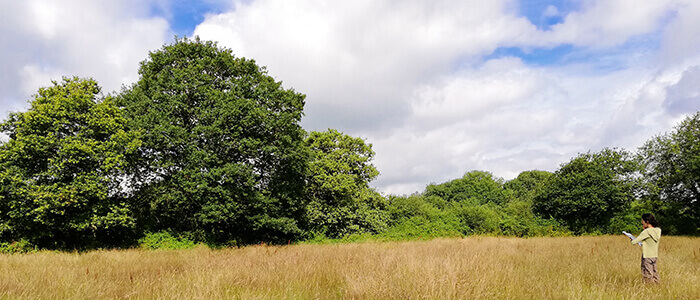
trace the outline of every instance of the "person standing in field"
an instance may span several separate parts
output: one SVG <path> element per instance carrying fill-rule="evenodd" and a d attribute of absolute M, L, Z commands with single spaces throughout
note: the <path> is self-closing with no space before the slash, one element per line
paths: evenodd
<path fill-rule="evenodd" d="M 644 229 L 637 238 L 632 240 L 631 244 L 636 244 L 640 242 L 642 243 L 642 256 L 641 267 L 643 279 L 645 283 L 659 283 L 659 275 L 657 269 L 658 251 L 658 247 L 662 229 L 658 228 L 659 224 L 652 213 L 646 213 L 642 215 L 642 224 Z"/>

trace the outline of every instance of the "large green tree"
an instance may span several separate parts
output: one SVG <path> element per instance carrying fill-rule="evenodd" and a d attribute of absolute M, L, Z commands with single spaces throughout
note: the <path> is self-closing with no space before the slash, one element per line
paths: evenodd
<path fill-rule="evenodd" d="M 387 203 L 385 199 L 378 193 L 369 187 L 369 183 L 379 175 L 379 171 L 370 163 L 375 154 L 370 145 L 362 139 L 351 137 L 333 129 L 323 132 L 312 131 L 306 139 L 306 143 L 312 153 L 312 158 L 309 165 L 309 176 L 307 191 L 310 198 L 308 209 L 308 215 L 310 230 L 317 233 L 321 233 L 329 237 L 340 237 L 351 233 L 368 232 L 379 232 L 386 228 L 389 214 L 385 211 Z"/>
<path fill-rule="evenodd" d="M 60 82 L 53 82 L 53 86 L 40 89 L 30 102 L 31 106 L 27 112 L 12 113 L 0 126 L 3 131 L 9 135 L 9 141 L 0 145 L 0 236 L 5 241 L 26 239 L 36 246 L 51 248 L 66 248 L 120 244 L 135 228 L 135 221 L 130 207 L 125 201 L 120 186 L 126 155 L 135 150 L 139 142 L 134 133 L 126 131 L 126 120 L 111 98 L 101 99 L 99 85 L 92 79 L 65 78 Z"/>
<path fill-rule="evenodd" d="M 610 149 L 605 149 L 600 152 L 581 154 L 562 166 L 547 183 L 543 192 L 534 197 L 533 206 L 536 212 L 546 218 L 553 217 L 566 223 L 571 231 L 578 233 L 594 232 L 598 231 L 603 232 L 607 231 L 611 220 L 616 214 L 623 213 L 635 198 L 635 191 L 639 174 L 636 162 L 630 154 L 624 150 Z"/>
<path fill-rule="evenodd" d="M 195 239 L 222 243 L 232 241 L 243 243 L 263 241 L 282 242 L 299 237 L 301 233 L 300 222 L 304 216 L 305 201 L 304 190 L 308 151 L 304 144 L 304 132 L 299 123 L 302 117 L 305 96 L 290 89 L 285 89 L 252 60 L 234 57 L 230 50 L 221 48 L 212 42 L 184 38 L 150 54 L 148 59 L 141 63 L 138 82 L 122 92 L 120 102 L 130 119 L 130 127 L 143 133 L 143 145 L 139 149 L 139 155 L 132 159 L 132 185 L 141 216 L 150 230 L 168 230 L 189 234 Z"/>
<path fill-rule="evenodd" d="M 640 148 L 640 157 L 645 169 L 645 177 L 648 181 L 649 185 L 645 196 L 651 205 L 649 209 L 658 212 L 662 221 L 679 233 L 691 234 L 700 232 L 700 111 L 687 117 L 669 133 L 655 137 Z"/>

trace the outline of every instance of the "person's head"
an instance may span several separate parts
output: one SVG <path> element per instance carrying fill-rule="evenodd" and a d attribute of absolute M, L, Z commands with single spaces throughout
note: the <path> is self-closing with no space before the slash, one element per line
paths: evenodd
<path fill-rule="evenodd" d="M 660 225 L 659 224 L 654 215 L 650 213 L 646 213 L 642 215 L 642 220 L 643 228 L 645 229 L 651 227 L 657 227 Z"/>

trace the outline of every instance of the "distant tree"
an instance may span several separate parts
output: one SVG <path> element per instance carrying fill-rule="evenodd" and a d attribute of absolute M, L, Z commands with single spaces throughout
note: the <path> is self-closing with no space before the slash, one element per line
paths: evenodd
<path fill-rule="evenodd" d="M 363 139 L 351 137 L 333 129 L 323 132 L 312 131 L 306 139 L 306 143 L 312 154 L 309 166 L 309 176 L 307 191 L 310 198 L 308 209 L 308 216 L 310 229 L 315 232 L 322 233 L 329 237 L 340 237 L 351 233 L 368 232 L 378 232 L 387 228 L 388 214 L 385 210 L 387 204 L 385 199 L 375 191 L 369 187 L 369 183 L 380 174 L 371 163 L 375 153 Z"/>
<path fill-rule="evenodd" d="M 299 123 L 303 114 L 304 95 L 284 88 L 252 60 L 234 57 L 230 50 L 218 47 L 215 43 L 184 38 L 149 54 L 149 58 L 142 63 L 139 70 L 140 78 L 135 84 L 122 92 L 120 102 L 130 119 L 129 127 L 143 132 L 143 144 L 132 161 L 132 186 L 141 217 L 151 231 L 169 230 L 188 235 L 193 239 L 222 243 L 233 241 L 238 243 L 269 242 L 285 242 L 301 237 L 300 222 L 304 219 L 306 203 L 304 193 L 308 151 L 303 140 L 305 134 Z"/>
<path fill-rule="evenodd" d="M 440 184 L 431 184 L 427 186 L 425 196 L 438 196 L 448 201 L 459 202 L 465 201 L 474 205 L 492 203 L 498 205 L 502 205 L 507 202 L 507 198 L 503 188 L 503 180 L 499 178 L 495 178 L 491 173 L 483 171 L 472 171 L 466 173 L 463 177 Z"/>
<path fill-rule="evenodd" d="M 408 196 L 389 196 L 389 203 L 387 210 L 390 216 L 390 227 L 380 235 L 392 239 L 408 239 L 424 237 L 433 237 L 446 236 L 453 237 L 456 235 L 467 234 L 477 231 L 481 232 L 480 228 L 469 228 L 463 214 L 453 208 L 460 203 L 453 202 L 449 202 L 439 197 L 435 196 L 426 197 L 418 193 Z"/>
<path fill-rule="evenodd" d="M 535 197 L 533 205 L 535 211 L 545 218 L 553 217 L 566 223 L 571 230 L 578 233 L 605 231 L 614 215 L 625 211 L 634 199 L 635 189 L 639 175 L 637 165 L 631 155 L 623 150 L 605 149 L 598 153 L 591 153 L 581 154 L 562 166 L 548 182 L 543 192 Z"/>
<path fill-rule="evenodd" d="M 662 221 L 679 233 L 696 234 L 700 231 L 700 111 L 687 117 L 670 133 L 655 137 L 640 148 L 640 157 L 645 169 L 644 175 L 649 184 L 645 195 L 648 200 L 655 202 L 650 208 L 658 212 Z"/>
<path fill-rule="evenodd" d="M 508 181 L 504 184 L 504 188 L 512 192 L 515 199 L 531 202 L 533 198 L 542 193 L 543 193 L 548 180 L 553 176 L 553 173 L 545 171 L 533 170 L 531 171 L 525 171 L 519 174 L 515 179 Z"/>
<path fill-rule="evenodd" d="M 504 188 L 507 194 L 511 199 L 508 204 L 504 206 L 503 211 L 504 214 L 501 226 L 503 233 L 510 235 L 523 236 L 541 235 L 545 225 L 539 224 L 548 222 L 537 217 L 533 211 L 532 203 L 535 198 L 545 193 L 548 182 L 555 174 L 545 171 L 533 170 L 521 172 L 515 179 L 508 181 L 504 184 Z"/>
<path fill-rule="evenodd" d="M 135 220 L 130 207 L 124 200 L 120 184 L 125 164 L 125 156 L 134 151 L 140 142 L 134 133 L 125 130 L 126 120 L 110 97 L 102 99 L 98 96 L 100 89 L 96 81 L 89 79 L 65 78 L 60 82 L 53 82 L 53 86 L 40 89 L 30 102 L 31 106 L 28 111 L 9 114 L 9 119 L 0 124 L 1 130 L 9 135 L 9 141 L 0 145 L 0 237 L 6 241 L 25 239 L 40 247 L 53 248 L 79 248 L 88 246 L 120 244 L 135 230 Z"/>

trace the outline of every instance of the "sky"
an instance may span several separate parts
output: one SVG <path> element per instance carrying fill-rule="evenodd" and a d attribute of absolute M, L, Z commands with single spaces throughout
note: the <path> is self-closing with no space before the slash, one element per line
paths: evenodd
<path fill-rule="evenodd" d="M 234 55 L 253 59 L 286 87 L 307 95 L 302 125 L 306 131 L 322 131 L 333 128 L 371 143 L 376 154 L 373 163 L 382 174 L 370 184 L 384 194 L 409 194 L 423 191 L 428 184 L 447 182 L 473 170 L 487 171 L 507 181 L 528 170 L 554 171 L 580 153 L 614 147 L 634 151 L 652 137 L 672 130 L 683 118 L 700 110 L 700 0 L 406 0 L 402 1 L 366 0 L 342 1 L 290 0 L 132 0 L 110 1 L 74 0 L 0 0 L 0 118 L 5 119 L 10 112 L 27 111 L 32 94 L 64 76 L 92 77 L 100 83 L 105 93 L 114 93 L 138 80 L 138 64 L 175 37 L 196 36 L 233 50 Z"/>

